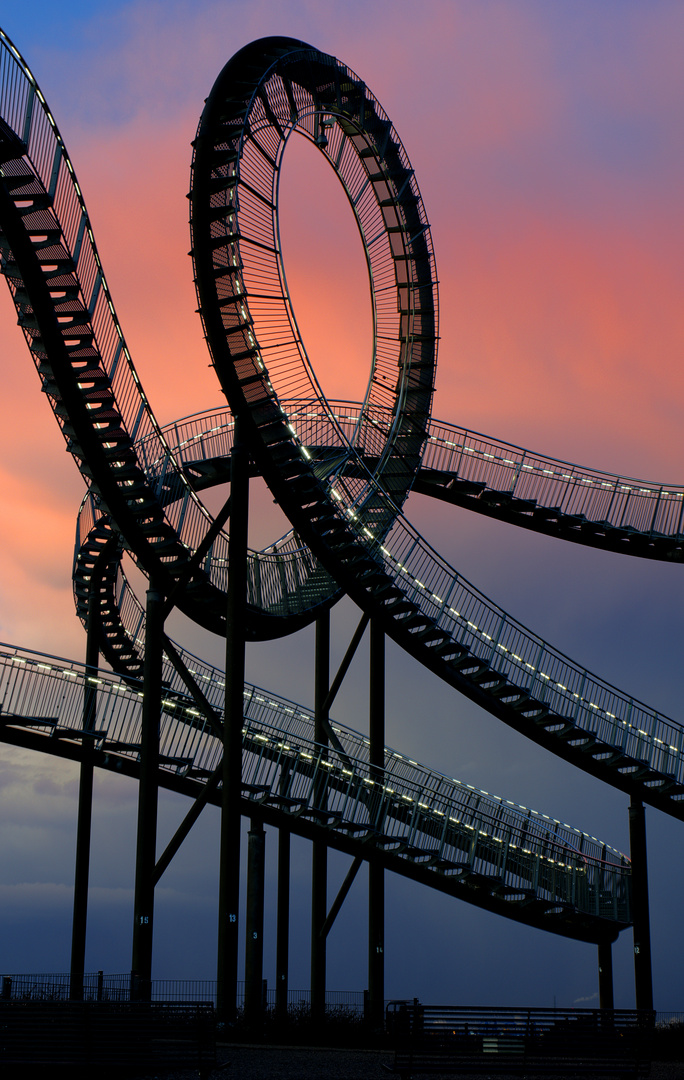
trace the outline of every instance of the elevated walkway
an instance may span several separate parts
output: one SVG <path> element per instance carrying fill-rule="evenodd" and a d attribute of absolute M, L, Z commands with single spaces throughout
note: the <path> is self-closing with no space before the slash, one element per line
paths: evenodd
<path fill-rule="evenodd" d="M 387 868 L 449 894 L 524 923 L 589 942 L 611 941 L 630 924 L 630 861 L 614 849 L 561 822 L 430 770 L 388 747 L 382 771 L 370 765 L 368 739 L 336 722 L 332 726 L 340 747 L 323 747 L 314 743 L 312 712 L 251 685 L 245 688 L 245 718 L 243 730 L 243 813 L 312 839 L 324 837 L 328 846 L 381 863 Z M 84 744 L 95 745 L 95 765 L 132 776 L 138 776 L 141 732 L 142 686 L 104 671 L 88 675 L 83 665 L 0 645 L 0 740 L 79 761 Z M 159 783 L 172 790 L 194 795 L 214 776 L 221 758 L 220 721 L 202 715 L 192 700 L 169 689 L 162 706 Z M 218 676 L 194 667 L 210 700 L 220 699 L 225 689 Z M 83 729 L 84 688 L 89 685 L 97 690 L 96 716 L 87 731 Z M 209 798 L 220 802 L 217 785 Z"/>

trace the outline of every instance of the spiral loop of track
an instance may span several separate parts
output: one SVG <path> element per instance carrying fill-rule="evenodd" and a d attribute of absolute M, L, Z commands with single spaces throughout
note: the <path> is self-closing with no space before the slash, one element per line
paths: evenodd
<path fill-rule="evenodd" d="M 269 38 L 244 47 L 223 69 L 205 106 L 195 143 L 191 191 L 191 233 L 199 304 L 214 365 L 231 408 L 248 426 L 251 452 L 291 518 L 318 499 L 358 535 L 380 541 L 388 531 L 413 482 L 425 441 L 434 383 L 437 331 L 437 283 L 428 222 L 408 157 L 389 119 L 362 80 L 336 59 L 291 39 Z M 304 135 L 320 148 L 342 184 L 357 220 L 369 268 L 374 326 L 374 347 L 368 388 L 348 450 L 358 445 L 376 460 L 373 469 L 352 477 L 335 467 L 326 477 L 314 473 L 311 454 L 281 403 L 283 398 L 311 397 L 338 429 L 300 336 L 286 285 L 278 225 L 278 188 L 282 160 L 292 134 Z M 383 425 L 372 422 L 377 410 L 383 409 Z"/>

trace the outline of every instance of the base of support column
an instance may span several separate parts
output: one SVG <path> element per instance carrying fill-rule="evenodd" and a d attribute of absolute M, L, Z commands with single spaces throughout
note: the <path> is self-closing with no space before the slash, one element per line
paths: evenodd
<path fill-rule="evenodd" d="M 630 803 L 629 816 L 630 852 L 632 872 L 632 908 L 634 951 L 635 991 L 636 1009 L 653 1011 L 653 997 L 650 930 L 645 810 L 642 802 L 633 796 Z"/>
<path fill-rule="evenodd" d="M 252 1029 L 259 1028 L 263 1021 L 263 937 L 264 913 L 265 861 L 265 832 L 262 823 L 252 821 L 251 828 L 248 835 L 248 863 L 245 956 L 245 1020 Z"/>
<path fill-rule="evenodd" d="M 614 1006 L 613 970 L 612 957 L 612 946 L 610 942 L 598 944 L 598 953 L 599 989 L 599 1005 L 600 1009 L 612 1010 Z"/>

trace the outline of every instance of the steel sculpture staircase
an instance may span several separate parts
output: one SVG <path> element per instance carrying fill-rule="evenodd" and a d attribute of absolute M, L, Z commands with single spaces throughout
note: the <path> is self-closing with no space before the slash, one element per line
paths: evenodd
<path fill-rule="evenodd" d="M 373 853 L 387 868 L 512 919 L 581 940 L 597 942 L 613 940 L 630 922 L 629 862 L 620 853 L 580 831 L 428 769 L 387 747 L 382 771 L 370 765 L 368 739 L 341 725 L 332 724 L 341 749 L 319 746 L 313 742 L 313 714 L 302 707 L 250 685 L 246 687 L 243 738 L 243 812 L 310 838 L 324 837 L 326 843 L 352 855 Z M 81 664 L 0 645 L 0 724 L 3 740 L 78 760 L 85 740 L 95 747 L 96 765 L 137 777 L 141 733 L 142 685 L 104 671 L 90 672 Z M 210 802 L 221 801 L 215 774 L 221 758 L 220 721 L 223 682 L 219 674 L 188 658 L 209 699 L 218 705 L 215 717 L 202 716 L 191 698 L 167 689 L 161 722 L 159 779 L 164 786 L 192 796 L 211 784 Z M 97 688 L 96 712 L 84 729 L 84 687 Z"/>
<path fill-rule="evenodd" d="M 677 561 L 682 539 L 681 520 L 684 491 L 681 486 L 653 483 L 607 474 L 532 454 L 442 422 L 430 422 L 426 451 L 413 490 L 539 531 L 601 549 L 614 550 L 637 557 Z M 162 430 L 167 449 L 153 470 L 164 507 L 185 496 L 186 484 L 178 481 L 177 468 L 195 491 L 229 482 L 234 420 L 228 409 L 214 409 L 170 424 Z M 111 662 L 126 663 L 135 678 L 142 673 L 141 658 L 133 651 L 116 615 L 118 606 L 126 603 L 127 583 L 119 571 L 120 556 L 111 519 L 101 508 L 100 502 L 90 491 L 79 512 L 74 577 L 78 615 L 86 622 L 88 593 L 94 561 L 101 557 L 104 542 L 111 541 L 107 591 L 101 585 L 98 595 L 104 617 L 105 653 Z M 252 607 L 280 617 L 309 611 L 313 619 L 317 606 L 330 595 L 330 580 L 296 536 L 289 534 L 264 551 L 251 553 L 247 597 Z M 334 424 L 325 411 L 307 402 L 284 402 L 315 462 L 335 460 L 338 468 L 354 470 L 356 455 L 349 455 L 339 432 L 344 431 L 350 440 L 358 427 L 362 406 L 349 402 L 331 402 Z M 202 563 L 211 580 L 226 585 L 228 559 L 226 537 L 220 532 Z M 391 418 L 386 410 L 375 410 L 372 416 L 373 428 L 386 433 Z M 182 513 L 178 525 L 180 539 L 190 547 Z M 365 463 L 373 456 L 362 445 L 356 448 Z M 131 636 L 142 643 L 142 621 Z M 272 634 L 276 632 L 275 620 L 271 620 Z"/>
<path fill-rule="evenodd" d="M 523 733 L 588 771 L 678 817 L 683 816 L 682 729 L 592 676 L 523 628 L 469 585 L 424 542 L 399 511 L 413 483 L 452 501 L 477 495 L 490 513 L 502 508 L 505 482 L 515 491 L 514 510 L 550 527 L 549 509 L 571 530 L 574 502 L 561 503 L 540 464 L 534 496 L 526 472 L 512 453 L 495 477 L 484 441 L 464 472 L 467 433 L 429 424 L 437 327 L 436 285 L 429 228 L 407 156 L 390 122 L 361 80 L 334 59 L 289 39 L 273 39 L 238 53 L 227 84 L 213 92 L 197 139 L 191 195 L 193 246 L 202 317 L 219 377 L 234 414 L 245 424 L 253 462 L 294 524 L 295 533 L 250 559 L 250 637 L 274 637 L 302 626 L 345 591 L 399 643 L 435 673 Z M 125 679 L 98 674 L 98 700 L 112 720 L 84 733 L 76 711 L 68 722 L 54 692 L 83 678 L 83 672 L 15 653 L 3 660 L 2 737 L 77 758 L 84 737 L 96 740 L 99 764 L 136 772 L 139 691 L 129 680 L 139 672 L 142 613 L 119 564 L 124 550 L 201 626 L 223 633 L 227 574 L 226 539 L 200 500 L 201 488 L 226 479 L 226 445 L 210 449 L 206 431 L 193 440 L 165 431 L 156 423 L 130 358 L 106 283 L 82 195 L 60 134 L 32 75 L 8 39 L 0 32 L 0 263 L 46 394 L 89 489 L 80 517 L 74 588 L 81 616 L 96 611 L 107 657 Z M 510 814 L 480 791 L 468 822 L 443 799 L 449 781 L 423 770 L 406 777 L 389 750 L 382 782 L 363 765 L 360 737 L 336 728 L 343 745 L 326 762 L 305 732 L 297 736 L 283 719 L 298 707 L 282 704 L 276 725 L 254 728 L 247 708 L 245 807 L 275 824 L 297 820 L 297 829 L 355 854 L 371 843 L 387 866 L 497 911 L 586 940 L 606 940 L 627 924 L 625 867 L 563 839 L 553 858 L 527 845 L 531 817 L 494 836 L 493 825 Z M 368 392 L 361 407 L 334 408 L 321 397 L 282 284 L 273 185 L 285 139 L 282 109 L 328 156 L 350 196 L 365 242 L 375 293 L 376 351 Z M 203 716 L 168 670 L 163 782 L 192 793 L 215 773 L 218 750 L 214 716 Z M 580 896 L 580 860 L 594 858 L 588 901 Z M 326 810 L 310 803 L 319 775 L 329 777 Z M 221 689 L 221 677 L 186 656 L 206 685 Z M 619 525 L 597 497 L 591 510 L 617 530 Z M 286 383 L 287 394 L 279 401 L 269 371 Z M 248 248 L 259 269 L 248 271 L 241 255 Z M 654 505 L 650 536 L 662 528 Z M 558 822 L 542 839 L 552 847 Z"/>
<path fill-rule="evenodd" d="M 450 649 L 458 662 L 437 672 L 456 686 L 461 670 L 470 684 L 465 693 L 552 751 L 602 779 L 681 819 L 684 815 L 681 755 L 684 744 L 684 727 L 600 681 L 530 634 L 465 584 L 450 600 L 451 617 L 469 648 L 459 649 L 457 637 L 443 647 L 448 662 Z M 117 564 L 117 592 L 111 612 L 111 622 L 133 650 L 133 640 L 142 648 L 144 612 Z M 538 687 L 533 695 L 520 686 L 519 677 Z M 537 659 L 536 670 L 526 656 Z M 489 630 L 499 628 L 498 640 Z M 126 608 L 129 616 L 116 614 Z M 414 655 L 425 657 L 418 647 Z M 481 605 L 476 612 L 473 599 Z"/>

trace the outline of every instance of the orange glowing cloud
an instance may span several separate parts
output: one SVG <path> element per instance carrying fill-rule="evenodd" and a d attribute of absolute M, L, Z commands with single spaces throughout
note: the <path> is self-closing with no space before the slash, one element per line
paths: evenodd
<path fill-rule="evenodd" d="M 527 218 L 519 228 L 502 223 L 495 238 L 483 243 L 482 227 L 460 233 L 461 264 L 442 283 L 458 297 L 457 312 L 447 312 L 448 340 L 460 343 L 441 359 L 440 384 L 456 408 L 450 413 L 480 430 L 588 463 L 639 474 L 668 467 L 670 481 L 677 472 L 680 418 L 672 403 L 684 400 L 684 382 L 678 359 L 684 349 L 684 321 L 680 306 L 681 271 L 658 260 L 653 248 L 614 230 L 596 230 L 587 222 L 574 227 L 539 216 Z M 625 445 L 626 431 L 634 437 Z"/>

